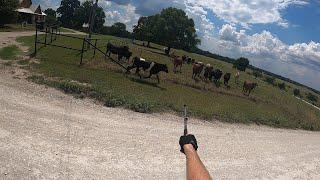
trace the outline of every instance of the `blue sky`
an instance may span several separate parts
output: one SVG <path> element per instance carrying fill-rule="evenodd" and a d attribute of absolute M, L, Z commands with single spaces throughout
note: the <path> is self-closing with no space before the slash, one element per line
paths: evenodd
<path fill-rule="evenodd" d="M 202 41 L 201 48 L 218 54 L 235 58 L 243 56 L 249 58 L 251 64 L 297 81 L 314 88 L 320 90 L 320 0 L 210 0 L 112 0 L 110 1 L 100 0 L 99 5 L 105 10 L 106 16 L 106 24 L 110 25 L 116 22 L 122 22 L 126 24 L 129 30 L 132 30 L 132 26 L 137 23 L 138 17 L 158 13 L 163 8 L 171 6 L 185 10 L 188 16 L 194 19 L 199 36 Z M 34 0 L 34 4 L 40 3 L 45 8 L 51 7 L 55 9 L 59 6 L 61 0 Z"/>

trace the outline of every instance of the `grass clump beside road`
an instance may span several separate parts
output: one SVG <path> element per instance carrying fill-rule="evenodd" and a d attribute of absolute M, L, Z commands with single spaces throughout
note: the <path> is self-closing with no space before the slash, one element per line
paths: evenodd
<path fill-rule="evenodd" d="M 14 60 L 17 56 L 21 54 L 21 50 L 15 45 L 10 45 L 12 46 L 3 47 L 5 48 L 0 49 L 0 59 L 7 60 Z"/>
<path fill-rule="evenodd" d="M 73 94 L 75 97 L 80 98 L 88 97 L 105 103 L 103 104 L 108 107 L 124 107 L 128 108 L 137 112 L 146 113 L 151 113 L 153 108 L 153 105 L 147 102 L 141 102 L 137 100 L 132 101 L 127 101 L 125 97 L 117 96 L 116 96 L 111 93 L 99 91 L 97 88 L 88 86 L 89 85 L 82 85 L 79 83 L 73 82 L 66 80 L 61 81 L 57 80 L 50 80 L 46 79 L 42 76 L 37 75 L 33 75 L 28 78 L 30 80 L 38 84 L 42 84 L 54 87 L 63 91 L 68 94 Z"/>
<path fill-rule="evenodd" d="M 157 84 L 155 79 L 141 80 L 135 75 L 125 75 L 120 68 L 107 59 L 107 61 L 98 51 L 95 58 L 92 57 L 92 49 L 84 54 L 84 65 L 79 66 L 79 62 L 80 56 L 79 52 L 48 46 L 39 50 L 37 56 L 40 60 L 40 64 L 34 64 L 29 68 L 33 71 L 43 75 L 38 77 L 36 76 L 31 78 L 33 81 L 51 86 L 76 95 L 76 97 L 88 97 L 96 99 L 103 102 L 106 106 L 115 107 L 117 106 L 129 108 L 139 112 L 147 112 L 174 111 L 180 113 L 184 104 L 188 105 L 190 112 L 192 116 L 210 120 L 215 118 L 222 121 L 234 123 L 251 123 L 267 125 L 276 127 L 297 128 L 312 130 L 320 130 L 320 112 L 316 109 L 295 98 L 289 93 L 267 83 L 263 81 L 258 82 L 259 86 L 253 93 L 251 97 L 244 96 L 241 91 L 242 89 L 241 85 L 245 80 L 258 81 L 253 76 L 243 72 L 240 80 L 241 84 L 236 84 L 233 78 L 230 80 L 230 88 L 222 86 L 218 88 L 211 83 L 196 82 L 191 79 L 192 73 L 192 65 L 184 65 L 181 73 L 174 74 L 171 61 L 162 51 L 163 47 L 158 45 L 152 44 L 154 48 L 148 48 L 131 44 L 130 40 L 117 38 L 110 36 L 96 36 L 95 38 L 101 39 L 98 43 L 98 47 L 104 48 L 107 41 L 120 45 L 129 45 L 134 56 L 141 56 L 146 59 L 169 65 L 169 74 L 161 74 L 161 85 Z M 188 55 L 197 60 L 206 63 L 210 63 L 215 67 L 231 73 L 235 71 L 230 64 L 206 57 L 186 52 L 180 50 L 176 50 L 177 55 Z M 78 40 L 57 38 L 59 39 L 53 43 L 66 45 L 78 49 L 82 47 L 82 42 Z M 23 37 L 18 40 L 33 49 L 33 37 Z M 123 61 L 124 65 L 129 64 Z"/>

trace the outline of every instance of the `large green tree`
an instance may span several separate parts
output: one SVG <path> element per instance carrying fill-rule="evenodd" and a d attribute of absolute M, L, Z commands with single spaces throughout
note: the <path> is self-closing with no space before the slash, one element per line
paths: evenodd
<path fill-rule="evenodd" d="M 242 57 L 238 59 L 234 62 L 234 67 L 241 71 L 245 71 L 246 69 L 249 65 L 249 60 L 246 58 Z"/>
<path fill-rule="evenodd" d="M 188 17 L 184 11 L 179 9 L 173 8 L 168 8 L 162 10 L 160 14 L 152 15 L 154 16 L 142 17 L 140 18 L 137 25 L 134 27 L 133 32 L 136 38 L 142 40 L 150 42 L 151 41 L 162 44 L 168 47 L 180 48 L 185 50 L 189 50 L 193 48 L 201 42 L 197 37 L 195 26 L 193 19 L 188 18 Z"/>
<path fill-rule="evenodd" d="M 85 1 L 85 2 L 81 4 L 81 5 L 75 12 L 74 28 L 81 29 L 83 24 L 86 23 L 88 23 L 90 18 L 91 12 L 91 10 L 93 6 L 93 2 L 91 1 Z M 95 22 L 94 23 L 93 30 L 94 32 L 98 32 L 102 29 L 105 22 L 105 14 L 103 10 L 103 8 L 99 7 L 96 10 Z"/>
<path fill-rule="evenodd" d="M 50 8 L 47 9 L 43 12 L 47 15 L 46 20 L 46 22 L 49 24 L 55 24 L 57 21 L 56 15 L 56 11 Z"/>
<path fill-rule="evenodd" d="M 100 33 L 114 36 L 129 38 L 131 37 L 131 33 L 126 30 L 126 25 L 120 22 L 116 22 L 118 23 L 115 23 L 111 26 L 104 26 L 100 32 Z"/>
<path fill-rule="evenodd" d="M 17 0 L 0 0 L 0 26 L 4 26 L 6 24 L 13 22 L 17 17 L 17 12 L 15 11 L 18 7 L 19 5 L 19 1 Z"/>
<path fill-rule="evenodd" d="M 66 27 L 73 28 L 78 20 L 78 16 L 77 18 L 76 13 L 77 10 L 80 6 L 80 1 L 76 0 L 62 0 L 61 3 L 60 7 L 57 9 L 57 13 L 61 16 L 58 19 L 64 27 Z"/>

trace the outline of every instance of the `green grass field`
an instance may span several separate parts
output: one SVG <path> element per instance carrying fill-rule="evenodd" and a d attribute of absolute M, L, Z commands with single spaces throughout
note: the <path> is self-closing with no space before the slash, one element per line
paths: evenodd
<path fill-rule="evenodd" d="M 15 45 L 10 45 L 12 46 L 8 46 L 0 49 L 0 59 L 7 60 L 11 60 L 15 59 L 18 55 L 22 53 L 20 49 Z"/>
<path fill-rule="evenodd" d="M 310 130 L 320 130 L 320 111 L 311 106 L 304 103 L 294 97 L 292 92 L 295 87 L 292 83 L 285 91 L 270 85 L 260 79 L 255 79 L 251 74 L 250 70 L 246 73 L 241 74 L 240 83 L 236 84 L 233 77 L 230 81 L 231 89 L 223 86 L 217 87 L 211 83 L 196 82 L 191 78 L 192 74 L 192 65 L 184 65 L 181 73 L 173 74 L 173 66 L 169 58 L 165 56 L 160 45 L 152 44 L 152 48 L 148 48 L 138 45 L 133 45 L 130 40 L 109 36 L 95 36 L 101 40 L 97 43 L 100 48 L 104 50 L 107 42 L 111 42 L 119 45 L 128 45 L 135 56 L 141 56 L 146 59 L 167 64 L 169 67 L 169 74 L 160 74 L 161 82 L 158 86 L 156 79 L 140 80 L 133 72 L 129 75 L 125 75 L 123 70 L 109 60 L 104 58 L 102 54 L 98 52 L 94 59 L 92 50 L 85 53 L 84 60 L 84 65 L 79 66 L 80 53 L 64 49 L 49 46 L 45 48 L 40 47 L 37 57 L 41 60 L 41 64 L 34 64 L 30 66 L 31 70 L 42 75 L 29 78 L 36 82 L 49 85 L 63 90 L 69 93 L 75 93 L 78 97 L 88 96 L 105 102 L 106 106 L 120 106 L 132 109 L 141 112 L 153 112 L 168 111 L 180 113 L 184 104 L 187 104 L 192 116 L 201 118 L 207 120 L 217 119 L 221 121 L 235 123 L 253 123 L 267 125 L 275 127 L 294 128 L 298 128 Z M 231 64 L 195 54 L 188 53 L 180 50 L 175 50 L 178 55 L 188 55 L 199 61 L 212 64 L 215 68 L 219 68 L 225 72 L 236 73 Z M 254 81 L 259 84 L 258 88 L 254 90 L 250 98 L 242 94 L 242 83 L 246 80 Z M 68 39 L 58 39 L 54 44 L 67 45 L 76 48 L 81 48 L 82 43 L 80 40 Z M 30 47 L 30 53 L 33 49 L 33 37 L 23 37 L 18 40 Z M 305 88 L 299 87 L 303 93 L 310 92 Z M 127 66 L 127 62 L 122 63 Z M 75 80 L 80 83 L 74 83 Z"/>

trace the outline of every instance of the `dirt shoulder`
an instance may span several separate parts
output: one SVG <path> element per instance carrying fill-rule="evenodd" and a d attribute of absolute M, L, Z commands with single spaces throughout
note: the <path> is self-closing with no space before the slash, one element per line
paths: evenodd
<path fill-rule="evenodd" d="M 179 152 L 178 139 L 183 131 L 183 123 L 182 118 L 168 114 L 143 114 L 116 108 L 107 108 L 88 99 L 83 100 L 77 99 L 51 88 L 34 84 L 25 80 L 28 72 L 14 67 L 0 64 L 0 179 L 185 179 L 185 157 Z M 274 129 L 266 127 L 225 124 L 216 122 L 210 123 L 194 119 L 190 119 L 189 131 L 195 134 L 199 143 L 199 153 L 214 179 L 320 179 L 320 133 L 297 130 Z"/>

